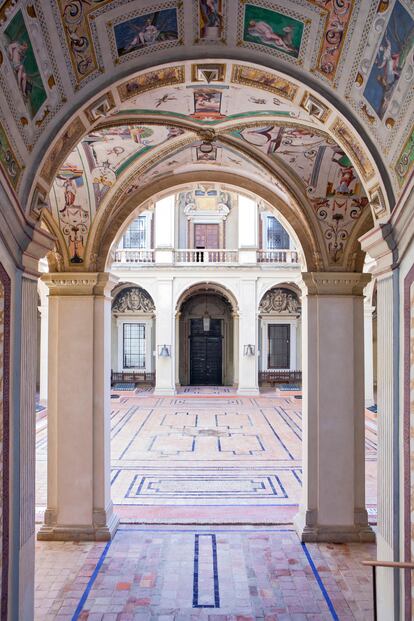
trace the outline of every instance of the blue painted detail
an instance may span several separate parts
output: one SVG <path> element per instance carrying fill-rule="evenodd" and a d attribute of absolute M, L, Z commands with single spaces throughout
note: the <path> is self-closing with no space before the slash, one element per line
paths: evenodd
<path fill-rule="evenodd" d="M 308 561 L 316 580 L 331 614 L 332 618 L 336 621 L 339 621 L 339 618 L 336 612 L 332 602 L 329 596 L 315 565 L 307 547 L 305 543 L 301 543 L 302 548 Z"/>
<path fill-rule="evenodd" d="M 293 456 L 281 439 L 279 435 L 277 433 L 267 417 L 262 409 L 260 411 L 262 415 L 268 424 L 272 432 L 278 440 L 288 455 L 291 460 L 295 460 Z"/>
<path fill-rule="evenodd" d="M 119 469 L 112 469 L 112 472 L 115 472 L 111 478 L 110 485 L 112 485 L 116 480 L 119 475 L 121 470 Z"/>
<path fill-rule="evenodd" d="M 194 551 L 193 591 L 193 608 L 220 608 L 220 603 L 219 585 L 218 574 L 217 547 L 216 537 L 215 534 L 199 533 L 195 534 Z M 208 604 L 199 604 L 198 600 L 199 594 L 199 549 L 200 537 L 210 537 L 212 546 L 213 572 L 214 596 L 214 603 Z"/>
<path fill-rule="evenodd" d="M 302 486 L 302 477 L 301 479 L 302 469 L 300 468 L 295 468 L 291 470 L 293 475 L 300 485 Z M 300 473 L 300 476 L 299 474 Z"/>
<path fill-rule="evenodd" d="M 375 413 L 377 413 L 377 404 L 373 404 L 373 405 L 368 407 L 367 409 L 372 412 Z"/>
<path fill-rule="evenodd" d="M 118 383 L 113 386 L 113 390 L 118 391 L 131 391 L 135 390 L 135 384 L 133 383 Z"/>
<path fill-rule="evenodd" d="M 240 499 L 268 498 L 273 496 L 277 498 L 288 498 L 288 495 L 278 475 L 271 475 L 253 478 L 222 475 L 218 480 L 216 475 L 210 476 L 186 476 L 180 475 L 156 477 L 135 474 L 124 497 L 129 498 L 147 497 L 162 498 L 192 499 L 214 497 L 226 497 L 230 494 Z M 195 482 L 195 488 L 198 482 L 216 483 L 217 489 L 199 491 L 195 490 L 183 491 L 182 484 L 186 482 Z M 239 489 L 234 489 L 230 491 L 225 488 L 221 489 L 221 484 L 235 481 L 236 483 L 249 482 L 251 490 Z M 176 489 L 164 492 L 161 488 L 163 481 L 176 481 Z M 215 505 L 219 506 L 229 506 L 227 505 Z"/>
<path fill-rule="evenodd" d="M 290 384 L 283 384 L 278 386 L 279 390 L 284 391 L 301 391 L 302 389 L 302 387 L 298 385 Z"/>
<path fill-rule="evenodd" d="M 153 409 L 151 409 L 147 416 L 136 432 L 131 439 L 119 457 L 120 460 L 122 460 L 129 449 L 133 442 L 140 432 L 150 417 L 153 412 Z"/>
<path fill-rule="evenodd" d="M 106 545 L 90 578 L 88 582 L 84 592 L 81 598 L 75 611 L 71 621 L 78 621 L 79 617 L 86 602 L 90 592 L 100 570 L 105 559 L 112 542 L 112 539 Z"/>
<path fill-rule="evenodd" d="M 302 440 L 302 432 L 301 428 L 291 417 L 284 409 L 280 407 L 276 407 L 275 409 L 284 422 L 286 423 L 291 430 L 296 436 L 299 440 Z"/>

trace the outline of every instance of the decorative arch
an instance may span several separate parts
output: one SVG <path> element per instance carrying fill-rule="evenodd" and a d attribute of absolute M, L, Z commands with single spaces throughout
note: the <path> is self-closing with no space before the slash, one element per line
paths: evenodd
<path fill-rule="evenodd" d="M 206 292 L 215 293 L 226 299 L 226 301 L 230 303 L 233 315 L 238 315 L 239 310 L 239 305 L 237 296 L 235 292 L 227 286 L 216 282 L 213 280 L 200 279 L 199 281 L 183 287 L 176 297 L 174 305 L 173 305 L 176 313 L 180 312 L 180 309 L 185 302 L 191 297 L 197 294 L 201 293 L 205 294 Z"/>
<path fill-rule="evenodd" d="M 108 205 L 108 211 L 104 217 L 103 213 L 95 221 L 90 237 L 90 241 L 86 249 L 86 265 L 92 265 L 99 271 L 105 269 L 108 255 L 113 241 L 126 220 L 134 210 L 137 214 L 137 204 L 144 206 L 147 200 L 154 196 L 161 196 L 172 192 L 181 186 L 193 183 L 214 182 L 228 184 L 239 190 L 257 195 L 268 203 L 288 221 L 302 247 L 304 258 L 308 271 L 321 269 L 326 256 L 316 224 L 315 219 L 311 219 L 297 204 L 294 209 L 284 201 L 273 191 L 255 181 L 250 180 L 240 175 L 206 170 L 184 174 L 170 175 L 147 185 L 124 198 L 119 200 L 117 205 Z"/>
<path fill-rule="evenodd" d="M 88 94 L 82 95 L 65 107 L 66 124 L 55 124 L 54 128 L 43 134 L 36 150 L 36 173 L 39 169 L 39 160 L 42 179 L 41 187 L 47 191 L 47 186 L 51 181 L 58 166 L 81 138 L 101 124 L 102 118 L 115 113 L 119 118 L 117 110 L 117 101 L 129 84 L 145 83 L 145 76 L 151 74 L 153 84 L 157 83 L 155 76 L 158 70 L 164 76 L 173 70 L 175 77 L 161 81 L 163 85 L 171 83 L 182 84 L 186 78 L 187 65 L 196 64 L 200 53 L 200 49 L 192 54 L 182 55 L 180 61 L 168 59 L 168 64 L 162 64 L 168 58 L 162 59 L 163 54 L 158 54 L 158 64 L 153 66 L 150 71 L 144 69 L 144 62 L 139 58 L 131 68 L 126 70 L 119 66 L 103 88 L 102 81 L 96 79 L 88 89 Z M 236 68 L 232 75 L 239 74 L 235 79 L 242 85 L 247 85 L 250 81 L 243 77 L 243 68 L 255 70 L 266 74 L 268 82 L 273 75 L 282 83 L 281 94 L 287 96 L 293 101 L 300 86 L 306 85 L 306 92 L 301 104 L 303 109 L 309 112 L 309 118 L 326 123 L 331 109 L 336 114 L 335 119 L 329 119 L 329 126 L 348 147 L 355 159 L 371 161 L 375 171 L 375 176 L 383 189 L 384 200 L 392 209 L 395 199 L 387 169 L 380 153 L 375 144 L 355 114 L 345 107 L 335 92 L 325 85 L 317 83 L 313 75 L 299 70 L 292 65 L 287 73 L 286 67 L 274 58 L 261 56 L 260 63 L 252 64 L 245 50 L 239 49 L 236 54 L 227 52 L 225 58 L 216 61 Z M 25 172 L 25 181 L 20 193 L 22 200 L 30 202 L 36 190 L 35 174 L 28 169 Z M 131 91 L 131 98 L 154 87 L 150 83 Z M 257 88 L 272 91 L 272 84 L 267 89 L 265 78 L 252 85 Z M 359 144 L 355 134 L 359 136 L 363 145 Z"/>

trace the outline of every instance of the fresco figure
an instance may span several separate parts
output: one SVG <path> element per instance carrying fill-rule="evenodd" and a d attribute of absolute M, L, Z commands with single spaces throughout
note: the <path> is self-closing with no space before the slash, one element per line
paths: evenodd
<path fill-rule="evenodd" d="M 125 21 L 114 26 L 114 32 L 118 55 L 122 56 L 144 47 L 150 46 L 165 41 L 178 40 L 178 32 L 177 13 L 175 8 L 171 8 L 150 13 Z"/>
<path fill-rule="evenodd" d="M 209 38 L 214 39 L 221 37 L 223 28 L 223 18 L 221 6 L 221 0 L 199 0 L 199 4 L 200 22 L 199 26 L 200 38 Z"/>
<path fill-rule="evenodd" d="M 30 114 L 31 118 L 34 118 L 46 100 L 47 96 L 27 28 L 21 11 L 19 11 L 10 22 L 4 32 L 5 48 L 8 60 L 12 69 L 20 92 L 24 103 Z"/>
<path fill-rule="evenodd" d="M 404 68 L 407 63 L 414 64 L 413 54 L 414 36 L 414 21 L 402 4 L 397 0 L 391 14 L 374 62 L 367 80 L 364 92 L 364 96 L 379 118 L 383 118 L 395 93 Z"/>
<path fill-rule="evenodd" d="M 290 26 L 286 26 L 283 30 L 285 34 L 281 36 L 274 32 L 270 25 L 263 21 L 258 22 L 251 20 L 249 24 L 248 31 L 250 35 L 258 37 L 263 43 L 284 49 L 287 51 L 293 51 L 296 49 L 291 45 L 292 37 L 292 29 Z"/>
<path fill-rule="evenodd" d="M 298 59 L 304 28 L 304 23 L 280 12 L 264 8 L 256 5 L 246 4 L 245 9 L 243 29 L 243 37 L 244 41 L 264 45 L 283 52 Z"/>
<path fill-rule="evenodd" d="M 11 62 L 13 69 L 15 72 L 18 86 L 23 95 L 26 96 L 28 87 L 31 89 L 30 83 L 28 83 L 27 76 L 24 65 L 25 56 L 28 49 L 28 43 L 24 42 L 22 43 L 15 41 L 8 46 L 7 50 L 8 56 Z"/>

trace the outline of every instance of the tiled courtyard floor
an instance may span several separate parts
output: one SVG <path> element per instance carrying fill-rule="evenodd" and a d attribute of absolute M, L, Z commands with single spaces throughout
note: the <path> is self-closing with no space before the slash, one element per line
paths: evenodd
<path fill-rule="evenodd" d="M 85 543 L 37 542 L 35 609 L 35 620 L 142 621 L 165 620 L 249 621 L 255 619 L 266 621 L 323 621 L 330 619 L 372 621 L 372 588 L 370 571 L 361 565 L 361 560 L 375 557 L 375 545 L 301 544 L 291 525 L 301 493 L 301 401 L 293 395 L 275 395 L 274 391 L 255 397 L 239 397 L 229 392 L 201 389 L 168 397 L 156 397 L 149 391 L 121 393 L 112 400 L 111 428 L 112 446 L 112 498 L 123 523 L 111 543 Z M 375 522 L 376 432 L 375 417 L 366 412 L 367 503 L 371 516 Z M 47 417 L 42 417 L 37 422 L 37 500 L 39 521 L 46 501 L 46 465 Z"/>
<path fill-rule="evenodd" d="M 302 426 L 301 401 L 298 394 L 286 395 L 269 391 L 255 397 L 240 397 L 231 393 L 231 388 L 195 387 L 173 397 L 156 397 L 148 390 L 114 394 L 112 400 L 111 427 L 112 466 L 111 477 L 112 498 L 118 513 L 124 521 L 147 523 L 239 523 L 290 524 L 300 501 L 302 481 L 301 446 Z M 366 498 L 371 520 L 375 521 L 376 454 L 377 444 L 375 418 L 366 416 Z M 37 445 L 37 503 L 39 520 L 46 503 L 47 422 L 45 417 L 38 422 Z"/>
<path fill-rule="evenodd" d="M 374 545 L 301 544 L 293 531 L 288 529 L 250 528 L 240 529 L 220 527 L 215 529 L 178 527 L 173 530 L 147 527 L 122 526 L 110 544 L 38 543 L 36 579 L 36 620 L 130 621 L 169 620 L 249 621 L 255 619 L 266 621 L 326 621 L 331 619 L 368 621 L 372 619 L 372 589 L 369 569 L 361 566 L 361 560 L 374 557 Z"/>

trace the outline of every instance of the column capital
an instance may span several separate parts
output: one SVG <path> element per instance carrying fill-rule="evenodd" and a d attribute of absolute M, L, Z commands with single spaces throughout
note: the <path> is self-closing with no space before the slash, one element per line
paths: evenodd
<path fill-rule="evenodd" d="M 49 289 L 49 296 L 87 296 L 96 295 L 103 296 L 108 295 L 113 288 L 118 282 L 118 278 L 110 273 L 104 272 L 64 272 L 60 273 L 47 273 L 42 275 L 41 280 L 46 284 Z"/>
<path fill-rule="evenodd" d="M 369 231 L 359 239 L 363 251 L 368 253 L 377 263 L 372 271 L 373 275 L 378 276 L 384 273 L 392 270 L 395 265 L 398 258 L 398 252 L 394 237 L 393 230 L 391 224 L 387 223 L 374 228 Z"/>
<path fill-rule="evenodd" d="M 302 272 L 301 277 L 309 295 L 314 295 L 363 296 L 363 290 L 371 279 L 371 274 L 365 273 L 343 272 Z"/>

